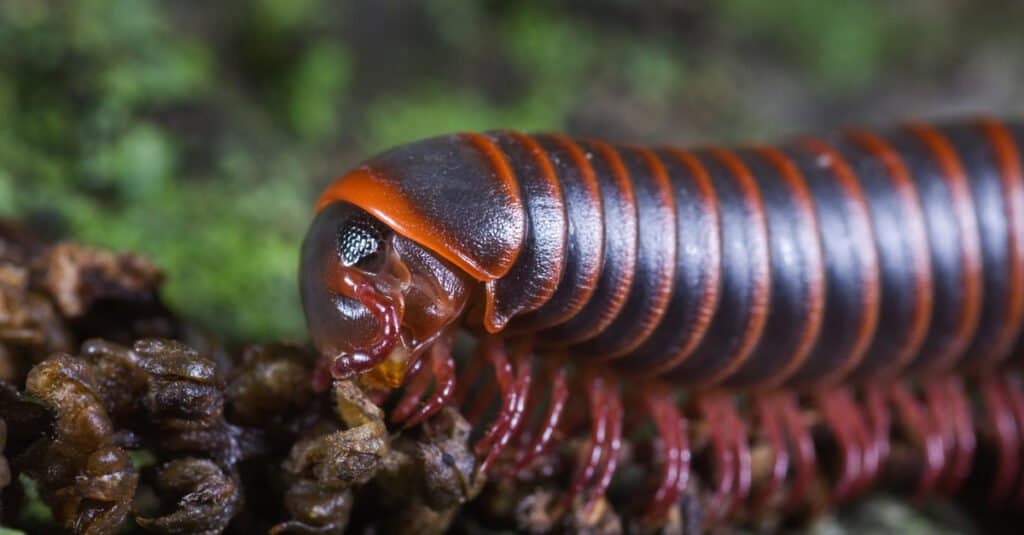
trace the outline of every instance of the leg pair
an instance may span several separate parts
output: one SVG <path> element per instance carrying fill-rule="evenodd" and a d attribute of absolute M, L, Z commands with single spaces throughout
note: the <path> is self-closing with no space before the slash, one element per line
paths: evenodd
<path fill-rule="evenodd" d="M 902 382 L 865 386 L 860 405 L 848 389 L 835 389 L 818 396 L 818 407 L 837 440 L 843 461 L 843 471 L 834 488 L 834 498 L 840 503 L 860 495 L 878 481 L 891 447 L 890 437 L 895 423 L 915 446 L 920 449 L 922 461 L 913 496 L 920 498 L 937 491 L 950 495 L 957 491 L 969 472 L 975 449 L 975 439 L 970 409 L 961 381 L 955 377 L 932 379 L 922 388 L 923 399 Z"/>
<path fill-rule="evenodd" d="M 814 401 L 824 421 L 837 443 L 840 461 L 840 472 L 836 478 L 832 491 L 832 499 L 838 503 L 844 503 L 863 493 L 877 475 L 880 466 L 879 445 L 864 413 L 858 406 L 850 389 L 838 387 L 815 394 Z"/>
<path fill-rule="evenodd" d="M 583 460 L 577 468 L 566 497 L 566 504 L 570 505 L 587 486 L 585 511 L 589 512 L 604 495 L 614 474 L 621 448 L 624 410 L 619 391 L 618 381 L 614 375 L 600 368 L 588 368 L 582 371 L 581 381 L 589 407 L 591 429 L 588 443 L 583 452 Z"/>
<path fill-rule="evenodd" d="M 438 412 L 453 399 L 456 385 L 455 376 L 455 366 L 451 351 L 455 333 L 445 333 L 428 349 L 428 354 L 416 361 L 408 374 L 409 379 L 402 396 L 390 414 L 391 421 L 405 428 L 412 427 L 421 423 Z M 428 396 L 427 392 L 432 384 L 433 388 Z"/>
<path fill-rule="evenodd" d="M 779 506 L 787 510 L 796 510 L 804 505 L 808 490 L 817 473 L 816 452 L 811 432 L 809 419 L 800 408 L 796 394 L 792 391 L 781 390 L 756 393 L 750 401 L 756 418 L 758 439 L 769 448 L 769 474 L 767 479 L 760 483 L 758 491 L 752 498 L 751 511 L 754 515 Z"/>
<path fill-rule="evenodd" d="M 518 436 L 529 406 L 532 377 L 532 349 L 526 341 L 515 344 L 510 356 L 502 339 L 492 336 L 483 339 L 460 376 L 459 404 L 464 407 L 469 421 L 475 426 L 479 426 L 485 414 L 497 402 L 498 408 L 491 424 L 473 447 L 481 460 L 477 470 L 477 476 L 483 476 L 514 438 Z M 533 448 L 538 454 L 544 450 L 550 440 L 560 414 L 560 408 L 548 415 L 551 422 L 544 423 L 545 428 L 536 434 Z M 497 390 L 490 381 L 485 382 L 485 371 L 489 368 L 493 371 Z M 475 386 L 477 395 L 467 402 L 468 395 Z M 564 406 L 564 400 L 559 404 Z"/>
<path fill-rule="evenodd" d="M 1024 505 L 1024 469 L 1021 462 L 1022 447 L 1024 447 L 1024 387 L 1019 376 L 1009 375 L 992 375 L 981 382 L 981 388 L 986 417 L 986 425 L 994 439 L 996 447 L 996 469 L 990 492 L 990 503 L 998 508 L 1013 505 Z"/>
<path fill-rule="evenodd" d="M 459 398 L 463 400 L 467 398 L 471 386 L 477 385 L 477 393 L 467 407 L 468 419 L 477 426 L 495 402 L 499 403 L 498 410 L 487 430 L 474 447 L 482 459 L 478 469 L 479 476 L 485 473 L 514 439 L 522 446 L 521 453 L 514 459 L 509 475 L 516 475 L 530 466 L 533 461 L 550 447 L 564 415 L 569 396 L 568 372 L 564 358 L 550 356 L 543 363 L 545 382 L 539 384 L 531 397 L 532 354 L 528 343 L 515 344 L 509 357 L 502 341 L 493 336 L 483 340 L 477 353 L 460 376 L 462 387 Z M 623 408 L 614 376 L 603 371 L 587 370 L 582 373 L 580 382 L 588 404 L 591 423 L 590 439 L 569 489 L 567 501 L 572 501 L 589 483 L 588 508 L 604 494 L 612 478 L 621 446 Z M 550 390 L 546 405 L 532 431 L 526 432 L 522 428 L 527 415 L 533 413 L 543 398 L 537 394 Z M 481 382 L 487 367 L 493 369 L 497 389 Z"/>
<path fill-rule="evenodd" d="M 658 525 L 664 520 L 671 508 L 675 506 L 685 491 L 689 481 L 691 454 L 687 432 L 687 422 L 676 406 L 675 398 L 671 389 L 659 381 L 652 381 L 636 386 L 644 410 L 652 417 L 660 441 L 662 461 L 658 480 L 653 492 L 642 505 L 644 516 L 652 525 Z"/>
<path fill-rule="evenodd" d="M 726 393 L 712 392 L 698 395 L 694 403 L 695 409 L 699 417 L 707 427 L 708 437 L 714 467 L 712 487 L 712 493 L 708 499 L 706 509 L 706 521 L 711 524 L 717 523 L 736 513 L 746 500 L 750 492 L 752 477 L 751 455 L 746 426 L 741 419 L 730 396 Z"/>

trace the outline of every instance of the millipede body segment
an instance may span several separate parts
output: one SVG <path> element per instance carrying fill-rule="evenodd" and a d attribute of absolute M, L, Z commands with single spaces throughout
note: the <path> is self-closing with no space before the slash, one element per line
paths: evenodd
<path fill-rule="evenodd" d="M 845 456 L 833 490 L 838 500 L 858 494 L 879 476 L 894 425 L 934 454 L 920 471 L 918 491 L 955 490 L 967 475 L 978 428 L 963 382 L 978 381 L 989 411 L 1014 423 L 1017 435 L 995 433 L 1000 452 L 1019 447 L 1024 431 L 1024 390 L 999 373 L 1014 362 L 1024 321 L 1024 126 L 984 118 L 937 125 L 913 123 L 881 132 L 850 130 L 823 137 L 801 137 L 777 146 L 679 149 L 614 146 L 601 141 L 501 131 L 442 136 L 399 147 L 369 160 L 331 184 L 321 198 L 302 252 L 301 291 L 313 342 L 324 358 L 321 379 L 358 377 L 367 388 L 393 389 L 407 383 L 395 419 L 410 425 L 424 420 L 486 376 L 498 385 L 478 395 L 469 411 L 481 413 L 494 402 L 500 409 L 477 446 L 484 468 L 505 458 L 522 470 L 550 446 L 554 434 L 571 435 L 574 425 L 590 425 L 590 439 L 567 492 L 567 503 L 584 493 L 588 507 L 600 499 L 614 473 L 621 436 L 631 432 L 629 410 L 641 410 L 655 423 L 662 448 L 660 480 L 646 507 L 648 518 L 660 519 L 686 489 L 690 447 L 684 425 L 690 414 L 705 418 L 716 464 L 707 505 L 708 518 L 725 518 L 756 496 L 756 504 L 800 500 L 815 462 L 803 406 L 813 405 Z M 750 482 L 748 442 L 753 434 L 773 445 L 776 465 L 769 482 Z M 480 337 L 480 347 L 457 377 L 449 348 L 460 327 Z M 741 415 L 730 393 L 749 393 L 749 417 Z M 682 410 L 674 386 L 689 394 Z M 587 402 L 571 403 L 577 387 Z M 564 418 L 574 410 L 590 418 Z"/>

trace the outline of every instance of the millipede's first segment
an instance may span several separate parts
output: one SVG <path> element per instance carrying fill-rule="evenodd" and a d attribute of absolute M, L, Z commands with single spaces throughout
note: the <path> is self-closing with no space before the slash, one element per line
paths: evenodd
<path fill-rule="evenodd" d="M 322 358 L 318 382 L 357 378 L 366 389 L 397 392 L 390 413 L 395 425 L 421 425 L 445 405 L 457 405 L 478 428 L 476 477 L 531 477 L 561 438 L 589 436 L 557 508 L 580 503 L 587 511 L 602 500 L 615 473 L 623 439 L 654 424 L 649 493 L 628 505 L 650 523 L 660 523 L 700 477 L 705 525 L 802 506 L 817 481 L 827 480 L 830 500 L 841 503 L 898 474 L 913 495 L 954 494 L 969 481 L 980 480 L 991 506 L 1024 505 L 1024 385 L 1018 372 L 1024 316 L 1024 126 L 984 118 L 939 124 L 910 123 L 881 132 L 852 129 L 831 135 L 798 137 L 783 144 L 687 150 L 610 145 L 601 141 L 503 131 L 455 134 L 412 143 L 376 156 L 335 181 L 323 194 L 302 250 L 301 291 L 312 339 Z M 457 367 L 452 355 L 454 336 L 462 328 L 477 337 L 477 351 Z M 891 471 L 896 438 L 918 452 L 909 475 Z M 751 451 L 756 443 L 767 453 L 769 470 L 755 470 Z"/>

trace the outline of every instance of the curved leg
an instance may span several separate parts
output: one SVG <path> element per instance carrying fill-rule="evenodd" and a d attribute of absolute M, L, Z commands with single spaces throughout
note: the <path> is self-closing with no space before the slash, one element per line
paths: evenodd
<path fill-rule="evenodd" d="M 645 508 L 644 518 L 658 524 L 667 514 L 669 509 L 677 502 L 687 486 L 689 473 L 690 454 L 685 433 L 685 421 L 675 405 L 672 393 L 666 386 L 658 382 L 653 382 L 649 385 L 644 385 L 642 396 L 644 404 L 651 415 L 663 444 L 663 461 L 659 481 Z"/>
<path fill-rule="evenodd" d="M 1007 395 L 1001 383 L 1001 378 L 993 376 L 984 380 L 981 385 L 981 391 L 985 404 L 988 423 L 994 434 L 997 452 L 996 468 L 990 492 L 990 505 L 999 506 L 1005 503 L 1011 493 L 1013 483 L 1019 468 L 1019 461 L 1018 454 L 1020 447 L 1020 441 L 1019 432 L 1015 417 L 1009 406 Z"/>
<path fill-rule="evenodd" d="M 873 471 L 867 474 L 868 478 L 864 484 L 868 487 L 873 486 L 880 478 L 884 465 L 884 460 L 888 457 L 890 449 L 890 438 L 892 418 L 886 393 L 883 386 L 869 385 L 864 389 L 864 400 L 866 407 L 866 423 L 872 449 L 875 457 L 878 461 Z"/>
<path fill-rule="evenodd" d="M 770 447 L 772 456 L 770 477 L 756 497 L 753 504 L 753 511 L 760 514 L 769 507 L 784 485 L 786 476 L 789 470 L 790 460 L 790 453 L 783 430 L 781 407 L 778 393 L 758 394 L 754 399 L 758 421 L 760 425 L 760 431 L 765 441 Z"/>
<path fill-rule="evenodd" d="M 618 387 L 612 377 L 606 377 L 606 408 L 602 417 L 606 419 L 608 432 L 602 445 L 603 456 L 598 466 L 595 481 L 586 504 L 585 511 L 589 513 L 604 495 L 610 484 L 619 460 L 619 455 L 621 448 L 624 409 Z"/>
<path fill-rule="evenodd" d="M 954 376 L 948 386 L 949 393 L 956 421 L 958 447 L 957 456 L 954 462 L 955 470 L 947 481 L 944 490 L 949 496 L 957 493 L 971 472 L 977 448 L 977 438 L 974 419 L 969 398 L 966 394 L 962 379 Z"/>
<path fill-rule="evenodd" d="M 715 470 L 713 476 L 713 490 L 706 503 L 706 521 L 712 525 L 724 518 L 731 508 L 734 486 L 738 480 L 737 474 L 738 468 L 734 450 L 733 431 L 733 423 L 724 409 L 725 396 L 720 394 L 703 394 L 696 401 L 701 420 L 707 425 Z"/>
<path fill-rule="evenodd" d="M 795 394 L 789 393 L 783 395 L 779 402 L 783 417 L 783 424 L 790 441 L 793 445 L 794 456 L 794 468 L 795 476 L 789 492 L 786 509 L 795 510 L 801 507 L 817 471 L 816 452 L 808 421 L 801 412 Z"/>
<path fill-rule="evenodd" d="M 609 432 L 608 425 L 608 419 L 604 417 L 608 408 L 607 395 L 608 386 L 602 376 L 593 370 L 587 370 L 583 382 L 590 409 L 591 429 L 589 442 L 583 453 L 583 462 L 578 467 L 566 495 L 566 505 L 570 506 L 586 485 L 593 477 L 603 455 L 602 446 L 606 443 Z"/>
<path fill-rule="evenodd" d="M 939 491 L 947 495 L 953 495 L 969 474 L 976 444 L 969 408 L 964 394 L 961 379 L 954 377 L 948 377 L 929 383 L 925 388 L 925 393 L 932 420 L 942 431 L 945 437 L 947 462 L 946 469 L 942 475 L 938 484 Z"/>
<path fill-rule="evenodd" d="M 420 358 L 413 364 L 408 375 L 409 379 L 403 391 L 402 396 L 399 401 L 391 412 L 390 419 L 392 423 L 400 424 L 406 420 L 412 414 L 419 403 L 430 384 L 432 378 L 430 373 L 427 370 L 426 359 Z"/>
<path fill-rule="evenodd" d="M 451 339 L 446 338 L 435 343 L 431 350 L 430 356 L 435 385 L 434 390 L 429 400 L 421 406 L 419 410 L 405 422 L 404 427 L 408 428 L 417 425 L 435 414 L 451 401 L 454 396 L 455 386 L 455 364 L 451 352 Z"/>
<path fill-rule="evenodd" d="M 330 369 L 330 361 L 327 359 L 320 358 L 315 365 L 312 376 L 312 388 L 315 393 L 323 393 L 330 387 L 333 380 Z"/>
<path fill-rule="evenodd" d="M 474 446 L 474 450 L 477 455 L 486 455 L 478 468 L 478 474 L 484 473 L 488 467 L 489 450 L 500 434 L 506 427 L 514 409 L 516 400 L 512 394 L 514 383 L 513 371 L 502 343 L 496 338 L 490 337 L 481 342 L 484 346 L 482 357 L 486 359 L 492 364 L 498 384 L 499 394 L 502 401 L 501 409 L 488 429 Z M 482 411 L 479 404 L 473 407 L 474 410 Z"/>
<path fill-rule="evenodd" d="M 1009 375 L 1005 375 L 1003 379 L 1010 409 L 1014 416 L 1019 436 L 1024 428 L 1024 390 L 1018 377 Z M 1024 470 L 1018 468 L 1016 483 L 1016 491 L 1013 501 L 1015 506 L 1024 504 L 1024 474 Z M 1022 453 L 1020 448 L 1023 444 L 1018 444 L 1015 454 L 1019 459 Z"/>
<path fill-rule="evenodd" d="M 552 386 L 546 412 L 540 421 L 538 430 L 534 432 L 530 444 L 524 449 L 524 453 L 516 463 L 513 473 L 518 474 L 528 466 L 551 445 L 556 430 L 564 412 L 569 393 L 568 382 L 568 371 L 563 360 L 559 359 L 548 364 L 548 370 Z"/>
<path fill-rule="evenodd" d="M 520 450 L 525 449 L 532 440 L 535 433 L 534 428 L 543 422 L 534 422 L 543 416 L 535 413 L 545 407 L 539 407 L 546 399 L 547 391 L 551 389 L 552 376 L 549 369 L 545 365 L 544 370 L 545 375 L 539 380 L 531 379 L 529 391 L 526 398 L 528 401 L 522 416 L 522 422 L 510 439 L 510 443 Z M 520 451 L 513 463 L 508 465 L 501 476 L 508 478 L 514 476 L 516 463 L 522 455 Z"/>
<path fill-rule="evenodd" d="M 850 419 L 847 411 L 836 391 L 832 391 L 817 395 L 816 402 L 826 422 L 836 439 L 841 460 L 841 472 L 834 485 L 832 495 L 835 501 L 841 503 L 848 500 L 862 476 L 862 465 L 863 455 L 860 449 L 860 442 L 856 434 L 855 424 Z"/>
<path fill-rule="evenodd" d="M 922 469 L 914 495 L 914 499 L 918 500 L 929 494 L 934 490 L 946 462 L 945 457 L 945 449 L 942 433 L 935 429 L 927 412 L 909 391 L 903 382 L 893 383 L 890 393 L 900 419 L 909 436 L 921 447 L 924 458 Z"/>
<path fill-rule="evenodd" d="M 851 491 L 850 499 L 855 498 L 866 492 L 878 471 L 881 462 L 864 412 L 854 399 L 852 393 L 847 387 L 838 392 L 839 401 L 844 410 L 851 425 L 851 429 L 858 444 L 858 448 L 861 453 L 860 473 Z"/>
<path fill-rule="evenodd" d="M 740 417 L 730 397 L 725 397 L 723 401 L 723 412 L 730 424 L 731 445 L 736 467 L 736 483 L 732 503 L 727 512 L 730 516 L 735 515 L 746 501 L 752 487 L 752 460 L 746 425 Z"/>
<path fill-rule="evenodd" d="M 530 345 L 522 344 L 513 355 L 512 362 L 515 375 L 515 381 L 503 407 L 503 413 L 499 414 L 498 421 L 504 423 L 491 442 L 489 451 L 481 464 L 481 469 L 484 470 L 494 462 L 498 456 L 507 446 L 520 427 L 525 413 L 532 376 L 532 354 Z"/>

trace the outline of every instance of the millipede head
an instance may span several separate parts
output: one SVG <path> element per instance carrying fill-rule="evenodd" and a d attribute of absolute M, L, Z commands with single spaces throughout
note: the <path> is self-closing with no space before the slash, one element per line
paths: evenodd
<path fill-rule="evenodd" d="M 461 312 L 467 297 L 467 285 L 460 277 L 457 270 L 422 247 L 398 234 L 363 210 L 349 203 L 338 201 L 322 206 L 310 227 L 303 245 L 300 270 L 300 291 L 312 341 L 325 362 L 325 367 L 334 378 L 343 379 L 359 376 L 371 386 L 394 388 L 401 384 L 409 365 Z"/>

